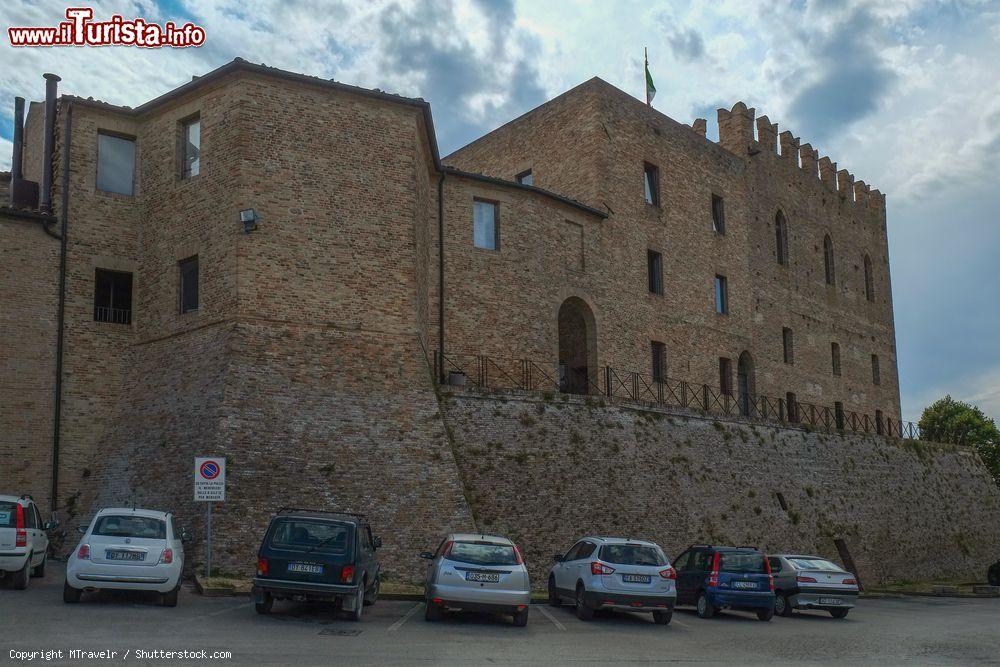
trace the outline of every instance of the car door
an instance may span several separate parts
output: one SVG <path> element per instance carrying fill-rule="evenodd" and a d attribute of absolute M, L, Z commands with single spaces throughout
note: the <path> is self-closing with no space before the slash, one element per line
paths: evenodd
<path fill-rule="evenodd" d="M 38 516 L 33 502 L 29 502 L 24 508 L 24 518 L 28 549 L 31 550 L 31 557 L 30 568 L 40 564 L 45 554 L 43 547 L 45 547 L 40 537 L 40 526 L 38 522 Z"/>
<path fill-rule="evenodd" d="M 687 574 L 691 561 L 692 551 L 685 551 L 673 561 L 673 565 L 677 574 L 676 582 L 677 592 L 677 604 L 686 604 L 690 595 L 689 588 L 689 581 Z"/>
<path fill-rule="evenodd" d="M 35 517 L 37 551 L 39 555 L 37 563 L 41 563 L 45 558 L 49 544 L 47 533 L 44 528 L 44 524 L 41 519 L 40 513 L 36 504 L 32 502 L 31 506 Z"/>
<path fill-rule="evenodd" d="M 583 541 L 577 543 L 567 551 L 562 562 L 558 563 L 554 571 L 557 588 L 567 591 L 571 591 L 575 589 L 575 562 Z"/>
<path fill-rule="evenodd" d="M 596 545 L 589 541 L 583 541 L 576 556 L 571 584 L 575 590 L 576 581 L 581 580 L 585 582 L 589 581 L 591 577 L 590 563 L 593 559 L 593 556 L 596 549 Z"/>

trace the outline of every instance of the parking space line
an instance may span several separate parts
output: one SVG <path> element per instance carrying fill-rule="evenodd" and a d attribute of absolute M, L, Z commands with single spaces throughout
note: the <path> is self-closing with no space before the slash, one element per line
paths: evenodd
<path fill-rule="evenodd" d="M 682 627 L 690 629 L 690 625 L 681 621 L 676 620 L 676 618 L 672 618 L 671 623 L 673 625 L 678 625 Z"/>
<path fill-rule="evenodd" d="M 408 619 L 419 609 L 425 605 L 421 602 L 415 605 L 401 618 L 391 625 L 388 629 L 389 632 L 397 632 Z"/>
<path fill-rule="evenodd" d="M 551 612 L 545 607 L 541 605 L 533 605 L 536 607 L 555 625 L 558 630 L 562 631 L 566 630 L 565 626 L 557 619 L 553 616 Z"/>

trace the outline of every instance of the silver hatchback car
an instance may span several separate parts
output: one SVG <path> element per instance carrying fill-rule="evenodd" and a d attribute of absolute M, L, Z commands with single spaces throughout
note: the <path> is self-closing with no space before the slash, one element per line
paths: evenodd
<path fill-rule="evenodd" d="M 855 576 L 830 560 L 817 556 L 781 554 L 768 556 L 775 589 L 775 614 L 790 617 L 795 609 L 811 609 L 828 611 L 834 618 L 843 619 L 856 604 L 859 593 L 858 583 Z"/>
<path fill-rule="evenodd" d="M 432 621 L 440 619 L 445 612 L 477 611 L 511 614 L 515 625 L 523 628 L 527 623 L 531 592 L 528 573 L 520 550 L 512 541 L 504 537 L 489 535 L 461 533 L 448 535 L 435 553 L 423 552 L 420 557 L 431 561 L 425 584 L 425 620 Z"/>
<path fill-rule="evenodd" d="M 589 620 L 597 609 L 617 609 L 626 611 L 651 612 L 656 624 L 670 624 L 677 595 L 676 586 L 677 574 L 662 550 L 655 542 L 611 537 L 586 537 L 581 539 L 563 555 L 556 553 L 548 581 L 549 604 L 560 606 L 565 598 L 575 603 L 577 616 L 583 620 Z"/>

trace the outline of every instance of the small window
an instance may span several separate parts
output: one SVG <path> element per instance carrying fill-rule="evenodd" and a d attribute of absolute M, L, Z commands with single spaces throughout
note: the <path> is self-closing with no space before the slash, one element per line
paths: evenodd
<path fill-rule="evenodd" d="M 786 327 L 782 329 L 783 349 L 783 355 L 784 363 L 789 364 L 794 364 L 794 348 L 793 333 L 792 329 Z"/>
<path fill-rule="evenodd" d="M 715 275 L 715 298 L 716 312 L 723 315 L 728 314 L 729 310 L 728 299 L 728 282 L 726 276 Z"/>
<path fill-rule="evenodd" d="M 882 435 L 884 431 L 883 416 L 882 411 L 877 409 L 875 412 L 875 426 L 877 434 Z"/>
<path fill-rule="evenodd" d="M 725 234 L 724 200 L 721 196 L 715 195 L 713 193 L 711 201 L 713 225 L 713 229 L 716 233 L 721 235 Z"/>
<path fill-rule="evenodd" d="M 651 361 L 652 377 L 655 382 L 663 382 L 665 379 L 665 366 L 664 362 L 665 356 L 665 346 L 663 342 L 651 341 Z"/>
<path fill-rule="evenodd" d="M 650 293 L 662 295 L 663 293 L 662 257 L 660 253 L 649 249 L 647 254 L 648 274 L 648 288 Z"/>
<path fill-rule="evenodd" d="M 94 298 L 94 321 L 121 324 L 131 324 L 132 289 L 132 281 L 133 277 L 131 273 L 99 269 L 95 269 Z"/>
<path fill-rule="evenodd" d="M 180 288 L 180 313 L 196 312 L 199 308 L 199 267 L 198 256 L 194 256 L 179 262 Z"/>
<path fill-rule="evenodd" d="M 834 249 L 830 236 L 826 235 L 824 239 L 824 263 L 826 284 L 834 286 L 836 283 Z"/>
<path fill-rule="evenodd" d="M 660 206 L 659 179 L 659 169 L 654 165 L 648 163 L 644 163 L 644 193 L 646 203 L 651 205 Z"/>
<path fill-rule="evenodd" d="M 533 185 L 533 180 L 532 171 L 529 169 L 520 173 L 515 176 L 516 182 L 520 184 L 531 186 Z"/>
<path fill-rule="evenodd" d="M 133 194 L 134 180 L 135 143 L 134 139 L 102 133 L 98 133 L 98 142 L 97 171 L 96 187 L 100 190 L 107 192 L 131 196 Z"/>
<path fill-rule="evenodd" d="M 182 178 L 188 178 L 196 176 L 200 173 L 200 118 L 196 118 L 188 120 L 182 124 Z"/>
<path fill-rule="evenodd" d="M 875 354 L 871 354 L 872 377 L 872 381 L 874 385 L 880 385 L 880 370 L 879 357 Z"/>
<path fill-rule="evenodd" d="M 497 221 L 497 205 L 493 202 L 474 200 L 474 247 L 489 250 L 497 250 L 499 245 L 499 233 Z"/>
<path fill-rule="evenodd" d="M 720 381 L 719 385 L 721 395 L 732 395 L 733 391 L 732 384 L 732 361 L 728 358 L 720 357 L 719 362 L 719 369 Z"/>
<path fill-rule="evenodd" d="M 577 559 L 584 559 L 589 558 L 594 551 L 597 546 L 592 543 L 588 542 L 583 542 L 580 547 L 580 550 L 577 555 Z"/>
<path fill-rule="evenodd" d="M 836 428 L 839 430 L 843 430 L 845 427 L 846 418 L 843 403 L 838 400 L 835 404 L 835 418 Z"/>
<path fill-rule="evenodd" d="M 789 261 L 788 252 L 788 236 L 787 223 L 783 214 L 780 210 L 776 215 L 775 220 L 776 250 L 776 254 L 778 265 L 787 266 Z"/>
<path fill-rule="evenodd" d="M 870 302 L 874 302 L 875 298 L 875 294 L 873 270 L 872 263 L 869 255 L 864 255 L 864 274 L 866 299 Z"/>
<path fill-rule="evenodd" d="M 831 346 L 831 352 L 832 372 L 834 376 L 841 376 L 841 367 L 840 348 L 838 343 L 832 341 Z"/>
<path fill-rule="evenodd" d="M 791 392 L 787 392 L 785 401 L 786 405 L 787 418 L 789 422 L 796 423 L 799 421 L 799 409 L 795 393 Z"/>

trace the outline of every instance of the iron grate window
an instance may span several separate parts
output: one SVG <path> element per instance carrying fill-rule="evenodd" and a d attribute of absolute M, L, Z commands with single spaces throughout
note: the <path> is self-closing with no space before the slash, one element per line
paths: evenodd
<path fill-rule="evenodd" d="M 733 394 L 732 379 L 732 363 L 731 359 L 723 357 L 719 357 L 719 369 L 720 381 L 719 385 L 721 394 L 729 396 Z"/>
<path fill-rule="evenodd" d="M 664 293 L 663 284 L 662 261 L 662 257 L 661 253 L 649 249 L 647 254 L 648 276 L 648 288 L 650 293 L 661 295 Z"/>
<path fill-rule="evenodd" d="M 651 357 L 652 377 L 655 382 L 663 382 L 665 379 L 665 344 L 657 341 L 651 341 Z"/>
<path fill-rule="evenodd" d="M 179 261 L 180 291 L 180 311 L 182 314 L 196 311 L 199 309 L 199 264 L 198 255 Z"/>
<path fill-rule="evenodd" d="M 792 329 L 786 327 L 782 329 L 783 351 L 783 355 L 784 363 L 789 364 L 794 364 L 794 346 L 793 333 Z"/>
<path fill-rule="evenodd" d="M 127 325 L 131 323 L 132 289 L 133 273 L 100 269 L 95 269 L 94 296 L 94 321 Z"/>

